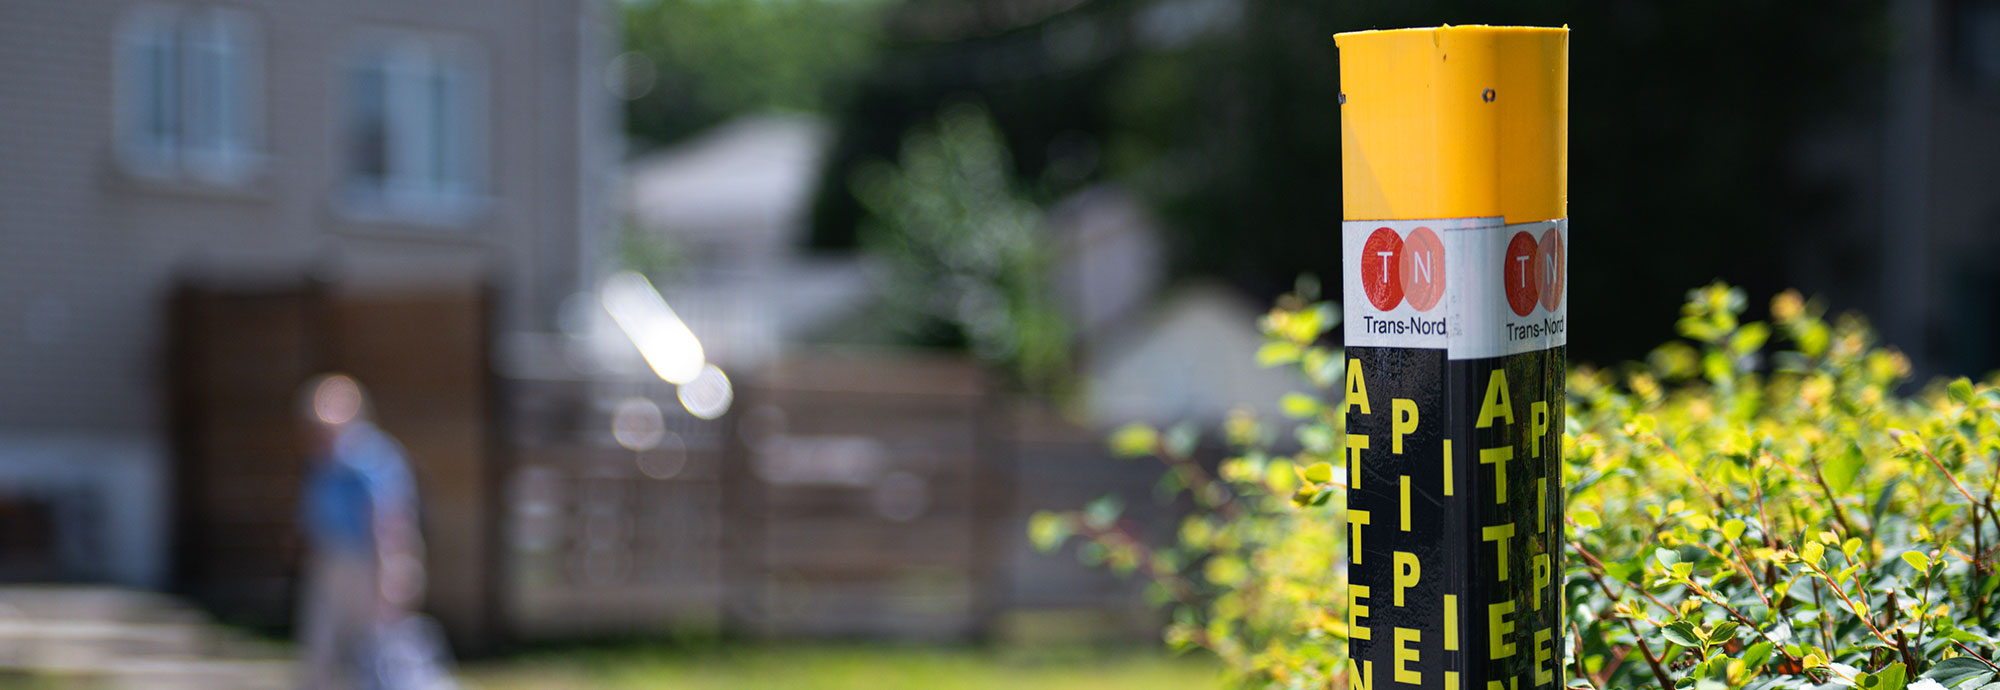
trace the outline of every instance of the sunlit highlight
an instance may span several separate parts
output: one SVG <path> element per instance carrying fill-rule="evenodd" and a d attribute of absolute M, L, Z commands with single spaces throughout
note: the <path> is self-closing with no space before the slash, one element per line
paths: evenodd
<path fill-rule="evenodd" d="M 657 447 L 666 433 L 664 421 L 661 411 L 651 400 L 641 397 L 634 397 L 619 403 L 612 417 L 612 432 L 615 440 L 626 449 L 636 451 L 646 451 Z"/>
<path fill-rule="evenodd" d="M 661 379 L 683 386 L 704 373 L 705 354 L 699 341 L 647 280 L 635 272 L 619 272 L 607 279 L 601 292 L 601 299 L 604 309 L 635 346 L 648 364 Z"/>
<path fill-rule="evenodd" d="M 698 376 L 678 388 L 678 398 L 691 415 L 706 420 L 716 419 L 727 412 L 733 400 L 733 390 L 728 379 L 720 369 L 712 365 L 705 365 Z"/>

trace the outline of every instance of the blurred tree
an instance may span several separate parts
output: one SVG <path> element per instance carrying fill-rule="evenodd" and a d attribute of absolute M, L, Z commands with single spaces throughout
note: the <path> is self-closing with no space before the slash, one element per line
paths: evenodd
<path fill-rule="evenodd" d="M 856 81 L 873 62 L 879 38 L 878 19 L 883 2 L 876 0 L 627 0 L 620 3 L 626 52 L 615 62 L 611 85 L 626 98 L 627 131 L 640 147 L 665 144 L 738 114 L 774 110 L 817 112 L 840 107 Z"/>
<path fill-rule="evenodd" d="M 914 129 L 904 140 L 897 165 L 877 161 L 859 170 L 853 177 L 854 192 L 871 214 L 862 234 L 864 247 L 883 261 L 886 324 L 901 331 L 903 339 L 921 344 L 967 347 L 975 356 L 1005 368 L 1025 390 L 1060 395 L 1069 374 L 1069 332 L 1049 293 L 1051 253 L 1039 207 L 1016 190 L 1011 158 L 988 113 L 978 106 L 960 102 L 946 108 L 933 124 Z"/>

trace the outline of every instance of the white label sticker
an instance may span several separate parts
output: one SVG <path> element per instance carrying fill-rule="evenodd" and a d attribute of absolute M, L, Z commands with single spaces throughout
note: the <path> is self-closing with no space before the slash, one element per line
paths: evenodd
<path fill-rule="evenodd" d="M 1567 344 L 1567 220 L 1504 225 L 1498 217 L 1457 219 L 1386 221 L 1351 221 L 1343 222 L 1345 339 L 1347 346 L 1445 349 L 1449 359 L 1487 358 L 1551 348 Z"/>

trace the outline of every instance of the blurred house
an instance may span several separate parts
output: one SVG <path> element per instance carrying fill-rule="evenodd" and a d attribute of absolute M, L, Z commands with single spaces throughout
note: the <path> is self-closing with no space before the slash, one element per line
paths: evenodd
<path fill-rule="evenodd" d="M 1293 370 L 1259 367 L 1256 356 L 1265 339 L 1253 326 L 1265 311 L 1239 293 L 1216 283 L 1197 283 L 1175 290 L 1142 320 L 1095 347 L 1086 369 L 1090 385 L 1088 408 L 1091 418 L 1105 422 L 1139 421 L 1162 426 L 1186 420 L 1214 426 L 1233 410 L 1248 410 L 1270 420 L 1279 417 L 1278 401 L 1285 393 L 1309 389 Z"/>
<path fill-rule="evenodd" d="M 308 320 L 343 319 L 347 349 L 370 347 L 363 336 L 478 343 L 489 332 L 551 328 L 560 302 L 593 277 L 598 228 L 606 221 L 618 126 L 598 70 L 614 40 L 607 3 L 594 0 L 381 2 L 76 0 L 0 5 L 0 9 L 0 256 L 0 479 L 0 578 L 108 581 L 147 587 L 167 586 L 176 559 L 169 551 L 173 487 L 170 389 L 186 360 L 169 359 L 170 297 L 179 286 L 246 291 L 303 289 L 337 295 L 480 294 L 473 320 L 374 318 L 381 310 L 305 311 Z M 269 375 L 268 391 L 297 384 L 215 347 L 221 366 L 201 374 L 223 384 Z M 186 335 L 244 337 L 260 348 L 285 324 L 238 309 L 240 329 Z M 236 457 L 295 466 L 294 448 L 237 443 Z M 288 424 L 284 404 L 258 397 L 258 414 L 223 430 Z M 244 487 L 246 501 L 293 488 Z M 210 495 L 200 500 L 225 510 L 233 500 Z M 324 344 L 309 337 L 296 344 L 308 353 Z M 270 523 L 256 534 L 279 534 L 288 526 Z M 223 532 L 201 537 L 240 547 Z"/>
<path fill-rule="evenodd" d="M 723 367 L 749 371 L 775 361 L 784 349 L 851 317 L 874 296 L 861 259 L 852 255 L 815 255 L 802 251 L 809 210 L 831 134 L 826 123 L 811 115 L 746 116 L 695 136 L 680 145 L 630 161 L 626 166 L 625 211 L 633 231 L 644 241 L 672 253 L 673 265 L 654 271 L 664 297 L 700 337 L 709 357 Z"/>

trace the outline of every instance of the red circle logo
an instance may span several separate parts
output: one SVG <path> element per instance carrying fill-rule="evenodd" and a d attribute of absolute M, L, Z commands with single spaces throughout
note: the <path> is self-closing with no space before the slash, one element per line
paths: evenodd
<path fill-rule="evenodd" d="M 1360 260 L 1361 275 L 1364 291 L 1370 303 L 1378 310 L 1387 311 L 1394 309 L 1404 299 L 1404 288 L 1401 275 L 1400 256 L 1404 243 L 1395 231 L 1387 227 L 1382 227 L 1373 232 L 1364 243 Z"/>
<path fill-rule="evenodd" d="M 1404 241 L 1398 265 L 1403 291 L 1411 307 L 1420 312 L 1425 312 L 1436 306 L 1444 293 L 1446 282 L 1444 249 L 1440 240 L 1434 231 L 1427 227 L 1418 226 Z"/>
<path fill-rule="evenodd" d="M 1506 249 L 1502 274 L 1504 288 L 1510 308 L 1519 316 L 1527 316 L 1536 306 L 1539 296 L 1538 270 L 1534 264 L 1540 259 L 1536 239 L 1523 230 L 1513 236 Z"/>
<path fill-rule="evenodd" d="M 1540 303 L 1544 309 L 1554 312 L 1561 304 L 1565 293 L 1566 279 L 1566 254 L 1560 227 L 1551 227 L 1540 237 L 1535 265 L 1540 293 Z"/>

